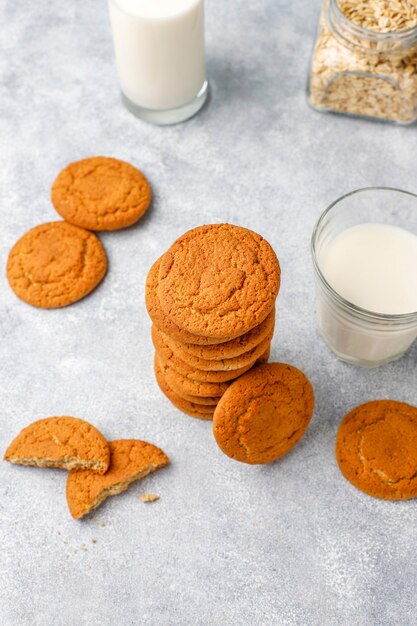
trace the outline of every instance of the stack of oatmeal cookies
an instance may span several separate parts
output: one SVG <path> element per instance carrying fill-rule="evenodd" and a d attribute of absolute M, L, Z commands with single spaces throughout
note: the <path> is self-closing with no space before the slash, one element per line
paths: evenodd
<path fill-rule="evenodd" d="M 152 336 L 155 351 L 155 373 L 160 388 L 177 408 L 195 417 L 211 419 L 218 401 L 231 383 L 254 366 L 268 360 L 275 319 L 275 302 L 280 286 L 280 266 L 271 245 L 258 234 L 244 228 L 227 224 L 204 225 L 189 231 L 175 241 L 169 250 L 154 263 L 148 275 L 146 287 L 146 305 L 153 323 Z"/>

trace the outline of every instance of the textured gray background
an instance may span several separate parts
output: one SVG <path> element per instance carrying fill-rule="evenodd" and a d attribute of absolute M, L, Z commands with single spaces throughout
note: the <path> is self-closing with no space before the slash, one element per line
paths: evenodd
<path fill-rule="evenodd" d="M 375 398 L 393 398 L 417 404 L 416 345 L 401 361 L 371 372 L 338 363 L 316 335 L 309 239 L 320 212 L 340 194 L 365 185 L 392 185 L 416 192 L 416 130 L 319 114 L 307 108 L 304 89 L 319 5 L 318 0 L 207 1 L 207 42 L 212 101 L 199 116 L 184 125 L 161 129 L 140 123 L 120 106 L 106 6 L 104 0 L 2 0 L 0 5 L 1 145 L 0 330 L 1 452 L 20 429 L 35 418 L 66 413 L 92 420 L 108 438 L 139 437 L 161 446 L 172 457 L 172 465 L 103 505 L 93 520 L 73 522 L 65 506 L 65 473 L 0 464 L 0 617 L 1 626 L 156 625 L 416 625 L 417 503 L 389 503 L 369 498 L 344 481 L 337 468 L 333 451 L 336 430 L 343 415 L 358 403 Z M 243 466 L 222 455 L 212 439 L 210 423 L 198 421 L 175 410 L 159 391 L 153 377 L 150 326 L 144 306 L 144 280 L 151 264 L 184 230 L 205 222 L 227 221 L 255 229 L 267 237 L 278 253 L 284 271 L 272 357 L 303 368 L 314 384 L 317 404 L 312 424 L 302 442 L 283 460 L 265 467 Z M 16 299 L 3 274 L 9 248 L 29 227 L 57 218 L 49 200 L 49 189 L 58 171 L 70 161 L 96 154 L 118 156 L 144 169 L 156 194 L 151 212 L 135 228 L 102 236 L 110 261 L 108 277 L 90 297 L 66 310 L 37 311 Z M 138 498 L 145 490 L 160 493 L 161 501 L 146 506 Z"/>

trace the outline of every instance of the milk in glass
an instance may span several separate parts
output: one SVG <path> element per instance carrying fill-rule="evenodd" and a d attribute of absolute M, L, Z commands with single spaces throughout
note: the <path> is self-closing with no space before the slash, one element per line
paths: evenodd
<path fill-rule="evenodd" d="M 122 92 L 131 108 L 142 118 L 141 110 L 153 112 L 178 110 L 185 106 L 185 111 L 171 119 L 157 115 L 149 121 L 171 122 L 180 121 L 196 112 L 204 102 L 207 89 L 205 65 L 204 30 L 204 7 L 203 0 L 109 0 L 109 6 L 117 66 Z"/>

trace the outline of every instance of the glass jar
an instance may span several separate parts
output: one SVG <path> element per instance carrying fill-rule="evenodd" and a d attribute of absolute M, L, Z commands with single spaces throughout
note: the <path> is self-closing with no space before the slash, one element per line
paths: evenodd
<path fill-rule="evenodd" d="M 339 0 L 324 0 L 319 23 L 319 29 L 311 64 L 308 89 L 308 99 L 313 108 L 322 111 L 330 111 L 380 120 L 387 120 L 405 124 L 414 122 L 417 118 L 417 26 L 402 30 L 382 32 L 365 28 L 355 23 L 341 11 Z"/>
<path fill-rule="evenodd" d="M 318 330 L 323 339 L 338 358 L 346 362 L 367 367 L 375 367 L 399 358 L 405 353 L 417 337 L 417 312 L 391 315 L 369 311 L 353 304 L 344 298 L 329 284 L 324 275 L 323 264 L 329 246 L 341 233 L 353 227 L 364 224 L 382 224 L 399 227 L 417 236 L 417 195 L 390 188 L 366 188 L 352 192 L 334 202 L 321 216 L 312 235 L 312 255 L 315 272 L 316 296 L 316 311 Z M 417 268 L 410 268 L 412 276 L 417 277 Z"/>

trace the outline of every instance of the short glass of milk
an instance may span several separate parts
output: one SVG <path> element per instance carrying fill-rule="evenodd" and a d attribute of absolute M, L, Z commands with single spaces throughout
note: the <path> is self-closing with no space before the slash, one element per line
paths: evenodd
<path fill-rule="evenodd" d="M 117 68 L 120 82 L 123 102 L 132 113 L 145 121 L 162 125 L 178 123 L 188 119 L 200 110 L 206 100 L 208 93 L 208 84 L 206 78 L 205 47 L 204 42 L 204 0 L 108 0 Z"/>
<path fill-rule="evenodd" d="M 337 357 L 346 362 L 367 367 L 375 367 L 399 358 L 405 353 L 417 337 L 417 195 L 391 188 L 364 188 L 352 192 L 335 201 L 321 216 L 314 230 L 312 240 L 312 255 L 315 272 L 317 325 L 321 336 Z"/>

